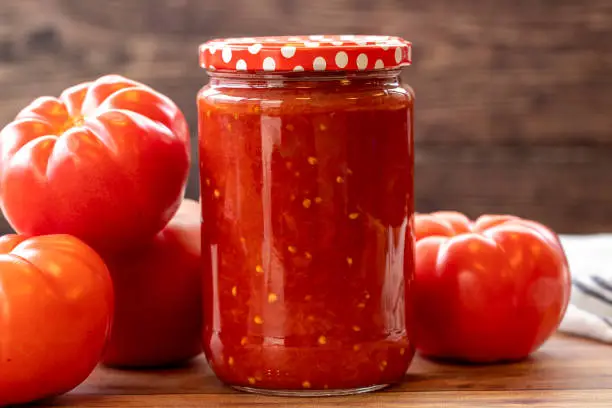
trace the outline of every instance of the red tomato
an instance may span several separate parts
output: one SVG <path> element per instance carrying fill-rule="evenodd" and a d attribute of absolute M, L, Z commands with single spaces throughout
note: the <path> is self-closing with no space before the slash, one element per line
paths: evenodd
<path fill-rule="evenodd" d="M 113 280 L 116 296 L 116 312 L 111 338 L 103 362 L 110 366 L 139 367 L 164 366 L 183 362 L 199 354 L 201 350 L 202 319 L 200 241 L 200 204 L 192 200 L 185 200 L 168 226 L 157 235 L 150 244 L 140 249 L 107 259 Z"/>
<path fill-rule="evenodd" d="M 416 272 L 414 285 L 415 301 L 416 347 L 423 355 L 475 362 L 491 362 L 522 359 L 537 349 L 558 327 L 568 304 L 570 292 L 570 279 L 567 261 L 562 247 L 556 235 L 548 228 L 536 222 L 507 215 L 485 215 L 472 222 L 462 214 L 454 212 L 429 213 L 415 215 L 416 251 Z"/>
<path fill-rule="evenodd" d="M 74 235 L 99 250 L 122 248 L 148 240 L 161 230 L 172 217 L 179 205 L 184 191 L 190 160 L 189 134 L 185 118 L 177 106 L 167 97 L 139 83 L 114 74 L 66 89 L 59 97 L 40 97 L 25 108 L 0 132 L 0 201 L 6 218 L 17 232 L 29 235 L 64 233 Z"/>
<path fill-rule="evenodd" d="M 110 329 L 113 310 L 113 291 L 110 276 L 102 259 L 88 246 L 76 238 L 68 235 L 52 235 L 30 238 L 14 235 L 6 235 L 0 239 L 0 406 L 29 402 L 67 392 L 85 380 L 99 361 Z"/>

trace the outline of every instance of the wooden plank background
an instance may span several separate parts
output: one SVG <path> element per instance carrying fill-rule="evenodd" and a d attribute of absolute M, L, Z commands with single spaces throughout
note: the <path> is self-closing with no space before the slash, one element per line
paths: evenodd
<path fill-rule="evenodd" d="M 405 71 L 405 80 L 416 89 L 416 199 L 418 211 L 456 208 L 474 216 L 483 212 L 510 212 L 540 220 L 565 233 L 612 231 L 612 12 L 612 0 L 495 0 L 222 0 L 3 0 L 0 4 L 0 125 L 10 120 L 21 107 L 40 94 L 57 94 L 68 85 L 112 72 L 143 81 L 172 97 L 187 115 L 195 142 L 196 134 L 195 93 L 208 79 L 197 63 L 197 45 L 211 37 L 327 33 L 359 33 L 400 35 L 414 42 L 414 66 Z M 195 159 L 188 190 L 190 198 L 198 195 Z M 9 227 L 2 221 L 0 230 L 7 231 Z"/>

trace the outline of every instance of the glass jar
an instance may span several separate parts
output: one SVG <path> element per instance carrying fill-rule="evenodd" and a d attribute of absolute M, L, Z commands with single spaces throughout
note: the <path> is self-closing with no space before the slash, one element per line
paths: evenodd
<path fill-rule="evenodd" d="M 413 92 L 400 84 L 400 67 L 410 64 L 410 43 L 395 37 L 312 36 L 214 40 L 200 46 L 200 63 L 210 73 L 210 81 L 198 94 L 200 164 L 204 269 L 204 349 L 211 368 L 222 381 L 241 390 L 280 395 L 337 395 L 372 391 L 402 380 L 413 356 L 410 302 L 414 267 L 413 244 Z"/>

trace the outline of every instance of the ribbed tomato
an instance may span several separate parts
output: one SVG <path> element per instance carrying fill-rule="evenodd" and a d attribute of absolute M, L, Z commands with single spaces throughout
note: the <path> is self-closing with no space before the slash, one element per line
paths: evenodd
<path fill-rule="evenodd" d="M 570 292 L 570 279 L 567 261 L 562 247 L 555 233 L 540 223 L 507 215 L 485 215 L 473 221 L 458 212 L 439 212 L 415 215 L 416 251 L 416 273 L 414 285 L 415 302 L 416 348 L 424 355 L 475 362 L 491 362 L 524 358 L 537 349 L 558 327 L 568 304 Z"/>
<path fill-rule="evenodd" d="M 125 248 L 149 239 L 162 229 L 175 213 L 182 199 L 190 163 L 189 133 L 185 118 L 179 109 L 169 98 L 138 82 L 115 75 L 108 75 L 91 82 L 83 83 L 67 89 L 58 97 L 40 97 L 27 106 L 0 132 L 0 201 L 4 215 L 17 232 L 29 235 L 64 233 L 76 236 L 98 250 Z"/>

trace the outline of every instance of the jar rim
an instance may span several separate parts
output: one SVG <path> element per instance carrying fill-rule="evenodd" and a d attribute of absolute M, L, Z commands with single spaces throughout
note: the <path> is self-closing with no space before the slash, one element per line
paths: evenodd
<path fill-rule="evenodd" d="M 219 70 L 207 71 L 209 77 L 216 79 L 247 80 L 272 80 L 282 80 L 283 82 L 302 81 L 330 81 L 350 79 L 385 78 L 392 78 L 397 77 L 402 73 L 400 68 L 371 71 L 348 72 L 344 71 L 318 72 L 283 72 L 279 71 L 271 72 L 257 72 L 227 71 Z"/>
<path fill-rule="evenodd" d="M 348 72 L 381 71 L 405 67 L 412 64 L 412 43 L 399 37 L 368 35 L 312 35 L 302 36 L 253 37 L 214 39 L 202 44 L 199 49 L 199 60 L 202 67 L 209 71 L 245 72 L 256 73 L 293 72 Z"/>

